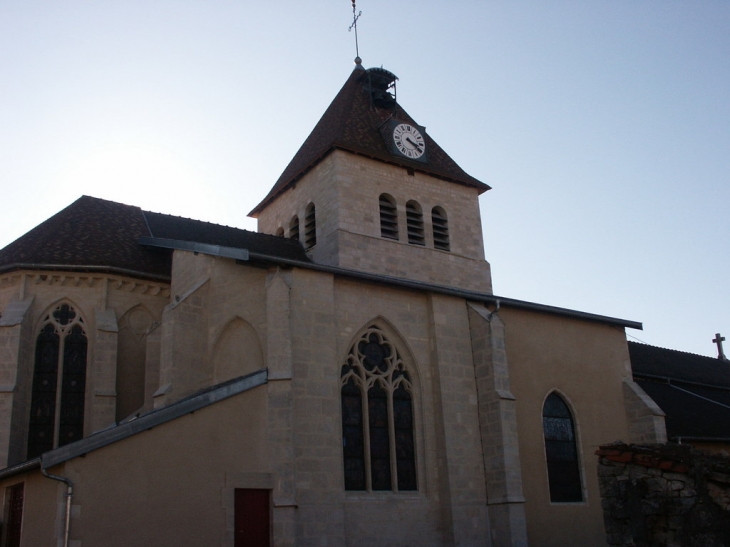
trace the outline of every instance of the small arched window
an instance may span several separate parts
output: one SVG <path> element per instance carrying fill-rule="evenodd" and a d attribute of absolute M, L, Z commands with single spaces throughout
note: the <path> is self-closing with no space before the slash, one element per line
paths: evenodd
<path fill-rule="evenodd" d="M 33 378 L 27 452 L 27 459 L 34 458 L 47 451 L 83 438 L 85 390 L 86 382 L 87 348 L 88 344 L 83 320 L 69 304 L 62 304 L 46 317 L 36 340 L 35 357 L 35 366 Z"/>
<path fill-rule="evenodd" d="M 299 219 L 296 215 L 290 220 L 289 231 L 289 238 L 292 239 L 299 240 Z"/>
<path fill-rule="evenodd" d="M 389 194 L 381 194 L 379 198 L 381 237 L 397 240 L 399 239 L 398 228 L 397 209 L 395 200 Z"/>
<path fill-rule="evenodd" d="M 305 216 L 305 248 L 308 249 L 316 245 L 316 223 L 315 206 L 313 203 L 309 203 L 306 209 Z"/>
<path fill-rule="evenodd" d="M 377 326 L 370 326 L 354 343 L 341 370 L 341 397 L 344 473 L 346 490 L 380 491 L 385 490 L 402 491 L 417 490 L 413 424 L 413 390 L 410 376 L 395 346 L 388 341 L 382 331 Z"/>
<path fill-rule="evenodd" d="M 408 244 L 425 245 L 422 209 L 418 203 L 412 200 L 407 202 L 406 207 L 407 230 L 408 236 Z"/>
<path fill-rule="evenodd" d="M 283 237 L 284 235 L 284 228 L 280 226 L 277 230 L 276 229 L 275 235 L 279 237 Z"/>
<path fill-rule="evenodd" d="M 566 403 L 561 396 L 554 392 L 546 398 L 543 409 L 543 424 L 550 497 L 551 502 L 581 502 L 583 498 L 574 422 L 572 415 Z"/>
<path fill-rule="evenodd" d="M 441 207 L 437 206 L 432 209 L 432 221 L 433 231 L 434 247 L 440 250 L 449 251 L 450 249 L 448 223 L 445 210 Z"/>

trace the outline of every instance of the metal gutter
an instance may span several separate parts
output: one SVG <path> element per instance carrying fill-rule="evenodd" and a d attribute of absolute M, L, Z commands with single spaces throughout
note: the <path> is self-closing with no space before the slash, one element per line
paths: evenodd
<path fill-rule="evenodd" d="M 41 468 L 41 459 L 42 458 L 38 457 L 16 465 L 0 470 L 0 480 L 20 474 Z"/>
<path fill-rule="evenodd" d="M 542 313 L 557 315 L 606 324 L 643 330 L 643 323 L 540 304 L 478 292 L 400 278 L 330 266 L 258 253 L 236 248 L 199 244 L 186 241 L 145 237 L 138 240 L 141 245 L 191 251 L 237 259 L 243 261 L 254 261 L 277 265 L 282 265 L 312 270 L 355 279 L 379 283 L 425 292 L 430 292 L 463 298 L 468 300 L 520 309 Z M 246 251 L 245 258 L 238 257 L 236 251 Z"/>
<path fill-rule="evenodd" d="M 206 244 L 190 241 L 176 240 L 163 238 L 147 237 L 143 237 L 138 240 L 141 245 L 170 249 L 184 250 L 207 255 L 229 258 L 245 261 L 249 261 L 249 251 L 246 249 Z"/>
<path fill-rule="evenodd" d="M 267 383 L 268 379 L 268 371 L 263 369 L 186 398 L 127 422 L 116 425 L 75 442 L 45 453 L 41 457 L 41 468 L 46 469 L 119 441 L 136 434 L 150 429 L 223 400 Z"/>
<path fill-rule="evenodd" d="M 544 313 L 557 315 L 613 325 L 643 330 L 643 326 L 641 322 L 632 321 L 530 302 L 479 292 L 393 277 L 330 266 L 270 256 L 259 253 L 250 252 L 250 260 L 257 260 L 274 264 L 291 266 L 329 273 L 336 275 L 411 289 L 415 290 L 460 297 L 468 300 Z"/>

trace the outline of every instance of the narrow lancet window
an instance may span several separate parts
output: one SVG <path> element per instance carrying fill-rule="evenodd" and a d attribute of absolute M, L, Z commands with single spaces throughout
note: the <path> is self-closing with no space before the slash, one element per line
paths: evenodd
<path fill-rule="evenodd" d="M 298 241 L 299 239 L 299 219 L 296 215 L 290 220 L 289 231 L 289 238 L 294 239 Z"/>
<path fill-rule="evenodd" d="M 397 240 L 399 239 L 398 228 L 397 210 L 394 198 L 386 194 L 381 194 L 379 199 L 380 215 L 381 237 Z"/>
<path fill-rule="evenodd" d="M 422 210 L 419 204 L 414 201 L 409 201 L 406 205 L 407 233 L 408 233 L 408 244 L 425 245 L 423 218 Z"/>
<path fill-rule="evenodd" d="M 305 220 L 305 248 L 308 249 L 316 245 L 316 224 L 315 205 L 311 203 L 306 207 Z"/>
<path fill-rule="evenodd" d="M 412 384 L 410 377 L 397 350 L 386 338 L 383 332 L 376 326 L 371 326 L 352 346 L 341 372 L 341 390 L 343 457 L 346 490 L 387 491 L 408 491 L 417 489 L 414 439 Z"/>
<path fill-rule="evenodd" d="M 34 458 L 47 451 L 80 439 L 83 435 L 87 356 L 88 341 L 85 333 L 83 320 L 69 304 L 62 304 L 46 317 L 36 340 L 34 377 L 33 378 L 27 452 L 28 459 Z"/>
<path fill-rule="evenodd" d="M 437 206 L 432 209 L 432 221 L 433 231 L 434 247 L 440 250 L 449 251 L 450 247 L 448 225 L 446 214 L 444 209 Z"/>
<path fill-rule="evenodd" d="M 546 458 L 551 502 L 581 502 L 583 498 L 576 438 L 573 417 L 566 403 L 557 393 L 553 392 L 546 399 L 543 409 L 543 422 Z"/>

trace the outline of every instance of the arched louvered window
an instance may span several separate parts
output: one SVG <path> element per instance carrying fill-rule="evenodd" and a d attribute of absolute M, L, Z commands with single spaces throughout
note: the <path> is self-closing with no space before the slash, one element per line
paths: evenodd
<path fill-rule="evenodd" d="M 407 232 L 408 234 L 408 244 L 425 245 L 424 231 L 422 210 L 419 204 L 414 201 L 408 201 L 406 205 Z"/>
<path fill-rule="evenodd" d="M 450 249 L 449 235 L 447 218 L 445 210 L 441 207 L 437 206 L 432 209 L 432 221 L 433 231 L 434 247 L 440 250 L 449 251 Z"/>
<path fill-rule="evenodd" d="M 289 238 L 299 240 L 299 219 L 296 215 L 290 220 L 289 231 Z"/>
<path fill-rule="evenodd" d="M 381 194 L 379 198 L 380 217 L 381 237 L 397 240 L 399 239 L 398 228 L 397 210 L 396 203 L 393 197 L 387 194 Z"/>
<path fill-rule="evenodd" d="M 45 318 L 36 341 L 35 356 L 35 366 L 33 379 L 29 428 L 27 458 L 31 459 L 49 450 L 83 438 L 87 350 L 88 344 L 83 320 L 69 304 L 62 304 Z"/>
<path fill-rule="evenodd" d="M 305 216 L 305 248 L 308 249 L 316 245 L 316 223 L 315 206 L 313 203 L 309 203 L 306 209 Z"/>
<path fill-rule="evenodd" d="M 543 409 L 543 425 L 550 495 L 551 502 L 581 502 L 583 498 L 574 422 L 569 408 L 561 396 L 554 392 L 546 398 Z"/>
<path fill-rule="evenodd" d="M 395 346 L 387 340 L 383 332 L 377 326 L 370 326 L 353 344 L 341 372 L 341 396 L 344 472 L 346 490 L 380 491 L 385 490 L 408 491 L 417 490 L 414 440 L 413 391 L 410 376 Z"/>

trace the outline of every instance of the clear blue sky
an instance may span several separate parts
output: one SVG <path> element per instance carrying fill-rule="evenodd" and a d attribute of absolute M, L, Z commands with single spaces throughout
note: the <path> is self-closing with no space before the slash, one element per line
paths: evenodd
<path fill-rule="evenodd" d="M 398 75 L 398 101 L 466 171 L 494 188 L 481 198 L 486 250 L 496 294 L 644 322 L 645 330 L 627 333 L 651 344 L 716 356 L 711 340 L 717 330 L 730 337 L 730 291 L 728 287 L 730 214 L 730 1 L 442 1 L 359 0 L 360 54 L 366 67 L 381 65 Z M 245 216 L 267 192 L 349 75 L 355 54 L 350 0 L 262 1 L 175 0 L 63 1 L 1 0 L 0 5 L 0 248 L 85 194 L 155 210 L 255 230 L 255 222 Z"/>

